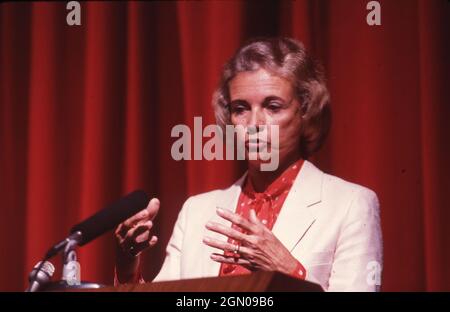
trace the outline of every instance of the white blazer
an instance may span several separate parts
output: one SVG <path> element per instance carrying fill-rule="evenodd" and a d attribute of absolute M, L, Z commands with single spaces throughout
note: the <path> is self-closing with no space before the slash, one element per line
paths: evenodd
<path fill-rule="evenodd" d="M 380 223 L 378 198 L 374 192 L 366 188 L 324 173 L 308 161 L 304 161 L 303 165 L 287 197 L 272 231 L 297 260 L 301 261 L 307 272 L 306 280 L 321 284 L 324 290 L 333 291 L 378 291 L 381 284 L 382 256 L 382 239 Z M 166 251 L 166 257 L 161 270 L 154 281 L 218 276 L 220 264 L 210 259 L 210 254 L 218 251 L 204 244 L 201 239 L 206 235 L 227 240 L 224 236 L 207 230 L 204 225 L 211 220 L 227 225 L 231 223 L 216 215 L 216 206 L 235 211 L 245 175 L 226 190 L 216 190 L 191 197 L 185 202 L 179 214 Z"/>

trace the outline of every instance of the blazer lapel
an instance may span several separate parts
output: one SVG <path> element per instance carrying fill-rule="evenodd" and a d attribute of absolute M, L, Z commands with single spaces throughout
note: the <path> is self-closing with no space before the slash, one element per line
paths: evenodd
<path fill-rule="evenodd" d="M 301 169 L 289 193 L 273 228 L 273 232 L 288 250 L 292 251 L 313 224 L 315 220 L 315 216 L 310 208 L 321 201 L 321 194 L 323 173 L 311 163 L 305 160 Z M 212 221 L 223 224 L 227 226 L 231 226 L 230 222 L 223 219 L 216 214 L 216 207 L 224 208 L 234 212 L 242 189 L 242 185 L 245 180 L 246 173 L 228 189 L 221 192 L 212 204 L 211 211 L 212 211 L 208 221 Z M 210 255 L 219 251 L 204 244 L 202 259 L 203 259 L 202 272 L 204 277 L 213 276 L 217 276 L 220 268 L 220 263 L 214 261 L 210 259 Z M 215 232 L 209 231 L 205 228 L 204 235 L 221 240 L 226 240 L 225 237 Z"/>
<path fill-rule="evenodd" d="M 284 203 L 273 229 L 274 234 L 291 253 L 315 221 L 315 216 L 310 207 L 321 201 L 321 194 L 323 173 L 311 163 L 305 160 Z"/>
<path fill-rule="evenodd" d="M 215 207 L 211 207 L 212 211 L 212 215 L 210 216 L 208 221 L 216 222 L 222 224 L 226 226 L 231 227 L 231 222 L 224 219 L 217 215 L 216 210 L 217 206 L 234 212 L 236 209 L 237 203 L 242 189 L 242 185 L 245 180 L 247 173 L 246 173 L 230 187 L 219 194 L 214 203 L 210 203 Z M 203 251 L 204 253 L 202 259 L 204 260 L 203 271 L 203 276 L 217 276 L 219 272 L 220 267 L 220 263 L 217 262 L 210 259 L 210 254 L 220 252 L 219 250 L 208 246 L 204 245 Z M 205 227 L 204 236 L 208 236 L 212 238 L 218 239 L 222 241 L 228 239 L 222 235 L 212 231 L 208 231 Z"/>

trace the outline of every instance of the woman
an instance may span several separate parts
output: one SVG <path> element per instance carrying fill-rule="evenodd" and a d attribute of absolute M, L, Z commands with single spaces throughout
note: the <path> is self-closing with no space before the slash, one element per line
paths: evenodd
<path fill-rule="evenodd" d="M 217 190 L 191 197 L 185 203 L 180 212 L 167 248 L 167 254 L 162 268 L 155 280 L 160 280 L 245 274 L 257 270 L 277 271 L 321 284 L 326 291 L 374 291 L 379 289 L 382 263 L 382 243 L 378 199 L 373 191 L 322 172 L 306 159 L 320 148 L 326 136 L 330 123 L 329 96 L 320 66 L 313 61 L 299 42 L 286 38 L 254 40 L 239 49 L 224 67 L 220 84 L 212 99 L 218 124 L 223 128 L 229 124 L 263 131 L 274 124 L 279 127 L 278 145 L 271 145 L 270 135 L 266 142 L 252 139 L 252 133 L 243 134 L 237 139 L 245 141 L 248 172 L 227 190 Z M 118 282 L 136 282 L 139 278 L 139 252 L 156 244 L 157 238 L 151 235 L 152 221 L 159 208 L 159 201 L 153 198 L 147 209 L 126 221 L 117 228 L 118 253 L 116 270 Z M 250 157 L 253 150 L 262 148 L 277 149 L 280 164 L 275 171 L 262 171 L 260 166 L 263 161 L 258 157 Z"/>

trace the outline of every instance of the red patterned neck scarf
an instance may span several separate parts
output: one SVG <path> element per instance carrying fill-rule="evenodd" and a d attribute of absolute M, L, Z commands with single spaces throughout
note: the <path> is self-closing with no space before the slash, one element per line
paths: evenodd
<path fill-rule="evenodd" d="M 268 229 L 272 230 L 280 211 L 289 192 L 303 164 L 303 158 L 290 165 L 274 182 L 273 181 L 264 192 L 260 193 L 255 191 L 251 181 L 248 177 L 245 182 L 237 204 L 236 212 L 249 220 L 250 209 L 254 209 L 258 218 Z M 251 272 L 249 270 L 239 265 L 229 264 L 222 264 L 220 270 L 219 276 L 247 274 Z M 227 241 L 233 244 L 240 244 L 231 238 Z M 233 224 L 232 227 L 238 231 L 242 231 L 241 228 Z M 231 255 L 234 253 L 224 253 L 227 255 Z"/>

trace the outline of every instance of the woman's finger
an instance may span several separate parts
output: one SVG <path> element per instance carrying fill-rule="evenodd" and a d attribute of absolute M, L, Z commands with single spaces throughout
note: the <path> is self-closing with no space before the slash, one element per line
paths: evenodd
<path fill-rule="evenodd" d="M 207 245 L 211 247 L 225 251 L 233 252 L 234 251 L 236 247 L 235 248 L 236 245 L 223 241 L 219 240 L 209 237 L 204 237 L 203 240 L 203 242 Z"/>
<path fill-rule="evenodd" d="M 222 224 L 210 221 L 204 226 L 209 230 L 218 233 L 233 239 L 240 241 L 247 241 L 248 237 L 249 236 L 237 230 L 227 226 L 222 225 Z"/>
<path fill-rule="evenodd" d="M 218 207 L 217 210 L 217 214 L 221 217 L 240 227 L 245 230 L 249 231 L 251 233 L 255 233 L 258 229 L 258 227 L 251 223 L 245 218 L 238 214 L 232 212 L 226 209 L 225 209 Z"/>
<path fill-rule="evenodd" d="M 153 198 L 149 203 L 147 207 L 126 220 L 120 225 L 121 229 L 121 234 L 124 235 L 124 231 L 126 233 L 129 229 L 134 227 L 139 224 L 148 220 L 153 220 L 156 216 L 159 210 L 160 204 L 159 200 L 157 198 Z"/>
<path fill-rule="evenodd" d="M 147 249 L 147 248 L 152 247 L 156 244 L 158 240 L 157 236 L 152 236 L 149 240 L 147 237 L 147 239 L 141 242 L 136 243 L 133 245 L 131 246 L 134 248 L 130 248 L 129 253 L 133 256 L 137 256 L 142 252 Z M 147 232 L 145 233 L 150 233 L 148 232 Z"/>
<path fill-rule="evenodd" d="M 254 209 L 251 209 L 249 214 L 249 218 L 250 222 L 258 226 L 265 226 L 258 218 Z"/>
<path fill-rule="evenodd" d="M 150 236 L 150 232 L 151 231 L 147 230 L 146 231 L 136 236 L 136 238 L 134 240 L 135 243 L 138 244 L 149 240 Z"/>
<path fill-rule="evenodd" d="M 228 257 L 220 254 L 214 253 L 209 257 L 213 260 L 217 262 L 229 264 L 235 264 L 247 266 L 251 266 L 251 263 L 247 260 L 244 258 Z"/>
<path fill-rule="evenodd" d="M 148 216 L 150 220 L 154 220 L 158 212 L 160 207 L 160 203 L 159 199 L 155 198 L 152 198 L 149 203 L 146 209 L 148 213 Z"/>
<path fill-rule="evenodd" d="M 129 230 L 125 236 L 121 244 L 122 248 L 122 249 L 127 250 L 129 249 L 136 244 L 137 244 L 136 239 L 138 236 L 146 232 L 149 232 L 152 226 L 152 225 L 151 221 L 149 221 L 145 223 L 135 227 Z"/>
<path fill-rule="evenodd" d="M 126 233 L 126 231 L 124 231 L 123 224 L 123 223 L 120 224 L 116 227 L 115 232 L 114 231 L 116 237 L 119 241 L 119 243 L 122 239 L 123 241 L 123 237 Z"/>
<path fill-rule="evenodd" d="M 204 237 L 203 242 L 207 245 L 211 247 L 225 251 L 228 255 L 232 255 L 232 257 L 248 257 L 253 258 L 252 254 L 252 249 L 248 247 L 240 245 L 241 244 L 234 244 L 227 242 L 226 242 L 209 237 Z"/>
<path fill-rule="evenodd" d="M 123 227 L 127 230 L 133 227 L 139 222 L 147 219 L 149 215 L 149 213 L 147 209 L 145 209 L 137 213 L 123 222 Z"/>
<path fill-rule="evenodd" d="M 156 244 L 158 241 L 158 237 L 154 235 L 153 235 L 149 241 L 148 243 L 149 247 L 151 247 L 155 245 L 156 245 Z"/>

